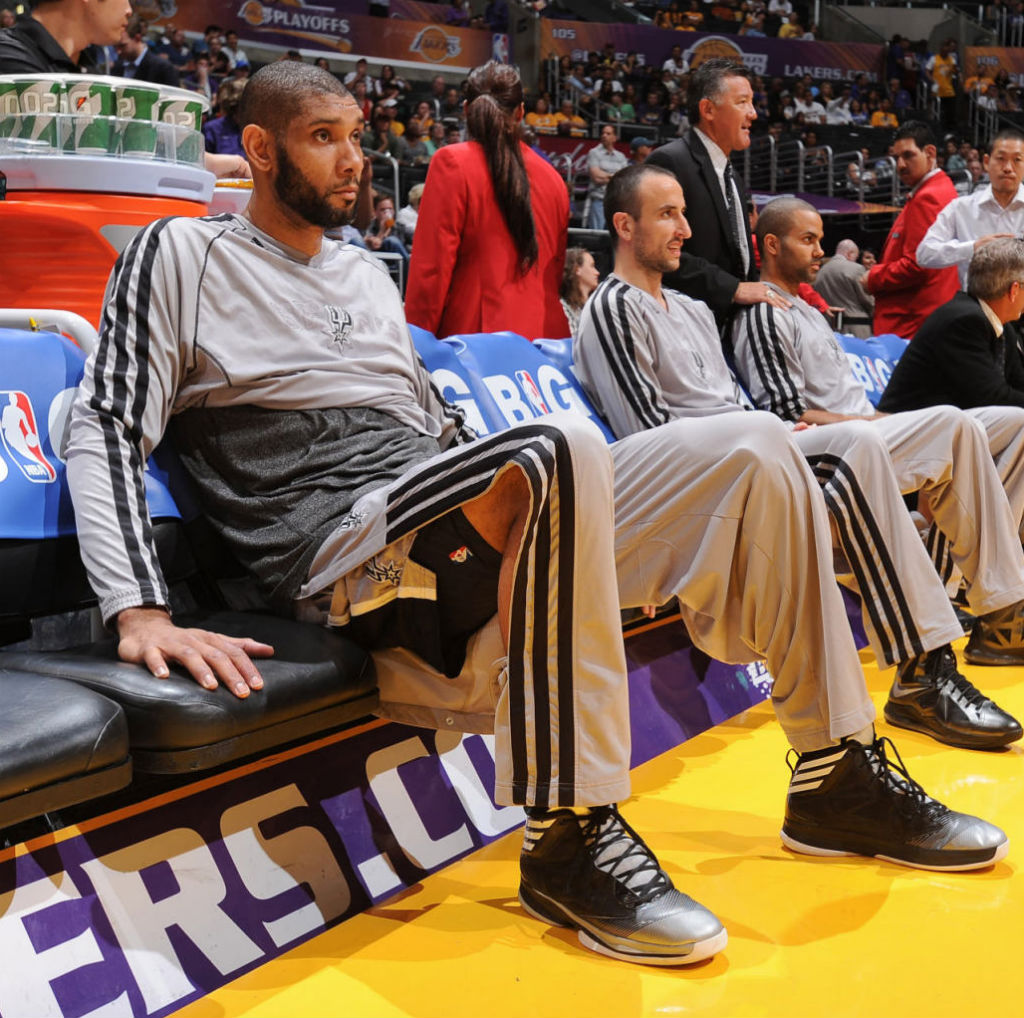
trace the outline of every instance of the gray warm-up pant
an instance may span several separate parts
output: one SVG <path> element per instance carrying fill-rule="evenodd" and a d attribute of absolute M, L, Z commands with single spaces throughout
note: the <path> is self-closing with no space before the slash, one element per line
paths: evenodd
<path fill-rule="evenodd" d="M 1011 500 L 1024 507 L 1024 484 L 1020 462 L 1021 436 L 1011 434 L 1008 424 L 999 422 L 999 407 L 968 411 L 942 406 L 888 415 L 862 423 L 878 430 L 885 440 L 900 489 L 905 493 L 917 491 L 931 511 L 935 525 L 944 537 L 945 550 L 964 577 L 969 605 L 978 615 L 990 612 L 1024 599 L 1024 558 L 1020 536 L 1021 518 L 1011 506 Z M 997 469 L 992 450 L 999 447 L 1003 465 Z"/>
<path fill-rule="evenodd" d="M 772 702 L 790 742 L 799 752 L 821 748 L 872 723 L 874 715 L 832 568 L 831 528 L 817 482 L 782 423 L 769 414 L 753 413 L 674 422 L 606 446 L 593 426 L 573 415 L 551 415 L 445 453 L 409 471 L 399 482 L 404 500 L 421 505 L 420 488 L 436 493 L 443 512 L 482 493 L 479 480 L 510 462 L 526 467 L 516 449 L 526 438 L 565 450 L 555 484 L 531 485 L 535 505 L 516 569 L 507 662 L 492 623 L 470 642 L 465 671 L 451 681 L 399 650 L 376 653 L 383 711 L 397 719 L 451 729 L 487 730 L 473 719 L 490 709 L 495 738 L 497 802 L 595 805 L 627 796 L 630 729 L 619 607 L 663 603 L 676 596 L 693 642 L 712 657 L 735 664 L 765 660 L 774 680 Z M 386 514 L 392 534 L 394 484 L 357 502 L 358 512 Z M 418 510 L 418 526 L 441 514 Z"/>

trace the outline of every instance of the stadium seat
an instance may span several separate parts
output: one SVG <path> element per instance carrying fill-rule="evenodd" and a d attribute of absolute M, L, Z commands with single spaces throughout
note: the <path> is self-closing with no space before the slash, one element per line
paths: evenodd
<path fill-rule="evenodd" d="M 0 829 L 120 789 L 129 783 L 132 774 L 125 717 L 121 709 L 109 699 L 61 680 L 0 668 L 0 697 L 5 705 L 0 713 Z"/>

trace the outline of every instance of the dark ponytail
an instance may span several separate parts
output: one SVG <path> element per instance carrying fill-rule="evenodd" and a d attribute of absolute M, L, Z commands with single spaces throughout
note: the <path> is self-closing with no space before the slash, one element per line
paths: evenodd
<path fill-rule="evenodd" d="M 518 253 L 520 273 L 525 273 L 536 263 L 538 248 L 530 200 L 530 188 L 520 146 L 520 130 L 515 114 L 523 99 L 522 85 L 517 71 L 511 66 L 492 61 L 473 70 L 466 83 L 466 115 L 468 136 L 483 146 L 498 205 Z"/>

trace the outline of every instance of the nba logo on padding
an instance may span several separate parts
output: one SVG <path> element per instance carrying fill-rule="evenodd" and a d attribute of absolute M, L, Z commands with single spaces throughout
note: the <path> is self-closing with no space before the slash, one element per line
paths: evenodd
<path fill-rule="evenodd" d="M 21 391 L 0 390 L 0 437 L 8 457 L 17 465 L 28 480 L 39 483 L 53 483 L 56 478 L 56 470 L 44 454 L 34 411 L 28 395 Z"/>
<path fill-rule="evenodd" d="M 515 377 L 521 390 L 536 412 L 540 415 L 545 415 L 551 412 L 546 404 L 536 383 L 530 373 L 525 370 L 516 370 Z"/>

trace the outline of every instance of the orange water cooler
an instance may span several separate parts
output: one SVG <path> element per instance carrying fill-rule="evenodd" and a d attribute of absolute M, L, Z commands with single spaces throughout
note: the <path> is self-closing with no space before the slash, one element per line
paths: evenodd
<path fill-rule="evenodd" d="M 0 171 L 6 175 L 6 199 L 0 202 L 0 307 L 54 307 L 76 312 L 98 328 L 104 289 L 116 258 L 139 229 L 158 218 L 171 215 L 197 216 L 206 214 L 214 186 L 214 176 L 201 168 L 124 158 L 88 159 L 70 156 L 0 156 Z"/>
<path fill-rule="evenodd" d="M 0 308 L 53 308 L 75 312 L 98 328 L 106 282 L 117 257 L 142 226 L 167 215 L 205 215 L 214 189 L 215 177 L 204 169 L 201 118 L 209 105 L 203 97 L 180 89 L 94 75 L 37 74 L 0 76 L 0 165 L 2 196 L 0 203 Z"/>

